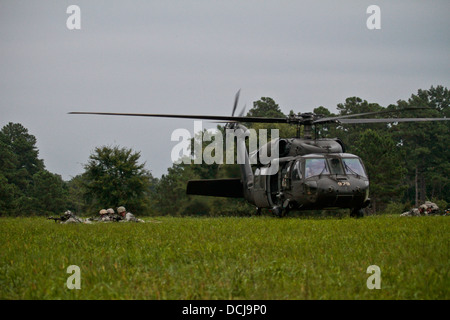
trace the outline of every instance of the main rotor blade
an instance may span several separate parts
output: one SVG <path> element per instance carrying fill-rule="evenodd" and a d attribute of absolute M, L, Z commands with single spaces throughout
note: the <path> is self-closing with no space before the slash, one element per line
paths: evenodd
<path fill-rule="evenodd" d="M 353 124 L 374 123 L 387 123 L 406 122 L 416 122 L 437 121 L 446 121 L 450 120 L 450 118 L 390 118 L 384 119 L 342 119 L 336 120 L 337 122 L 345 124 Z"/>
<path fill-rule="evenodd" d="M 393 110 L 386 110 L 380 111 L 370 112 L 355 114 L 351 114 L 339 116 L 323 118 L 314 121 L 313 123 L 315 124 L 329 122 L 333 122 L 336 120 L 342 119 L 351 118 L 369 115 L 383 114 L 388 113 L 397 113 L 405 111 L 419 110 L 426 109 L 431 109 L 427 107 L 415 107 L 413 108 L 408 108 Z"/>
<path fill-rule="evenodd" d="M 123 116 L 153 117 L 170 118 L 194 119 L 205 120 L 217 120 L 231 122 L 241 122 L 264 123 L 287 123 L 289 119 L 283 118 L 273 118 L 251 117 L 243 117 L 221 116 L 216 116 L 194 115 L 188 115 L 166 114 L 155 114 L 133 113 L 124 113 L 90 112 L 69 112 L 69 114 L 79 114 L 100 115 Z"/>
<path fill-rule="evenodd" d="M 241 117 L 243 117 L 245 112 L 246 106 L 245 104 L 243 108 L 241 111 L 238 116 Z"/>
<path fill-rule="evenodd" d="M 231 116 L 233 117 L 237 107 L 240 93 L 240 89 L 239 89 L 235 96 L 235 99 L 233 108 Z"/>

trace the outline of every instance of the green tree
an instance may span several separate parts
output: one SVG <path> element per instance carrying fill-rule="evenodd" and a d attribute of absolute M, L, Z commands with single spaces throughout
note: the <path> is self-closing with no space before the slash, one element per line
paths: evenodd
<path fill-rule="evenodd" d="M 84 167 L 85 188 L 89 202 L 97 208 L 124 206 L 129 210 L 145 214 L 149 212 L 151 204 L 149 198 L 149 193 L 152 179 L 153 179 L 149 171 L 145 169 L 145 163 L 139 164 L 140 153 L 127 148 L 111 147 L 104 146 L 95 148 L 94 153 L 90 155 L 88 163 Z"/>
<path fill-rule="evenodd" d="M 263 97 L 259 100 L 254 102 L 252 107 L 247 114 L 247 116 L 252 117 L 279 117 L 284 118 L 285 116 L 281 110 L 278 104 L 276 104 L 274 100 L 272 98 L 268 97 Z"/>
<path fill-rule="evenodd" d="M 3 134 L 0 131 L 0 171 L 7 179 L 11 179 L 13 178 L 15 169 L 18 167 L 18 162 L 16 157 L 9 146 L 4 138 Z"/>
<path fill-rule="evenodd" d="M 338 104 L 337 106 L 338 112 L 339 110 L 339 115 L 344 115 L 361 113 L 378 111 L 382 111 L 384 107 L 382 107 L 376 103 L 370 103 L 358 97 L 350 97 L 348 98 L 347 98 L 344 104 Z"/>
<path fill-rule="evenodd" d="M 8 183 L 8 179 L 2 174 L 0 172 L 0 216 L 7 215 L 14 215 L 18 212 L 15 209 L 16 199 L 20 193 L 20 190 L 14 185 Z"/>
<path fill-rule="evenodd" d="M 317 134 L 317 138 L 334 138 L 338 137 L 337 129 L 335 124 L 323 124 L 321 125 L 316 125 L 315 129 Z M 336 116 L 336 115 L 332 113 L 326 108 L 322 106 L 316 108 L 312 111 L 317 115 L 321 115 L 324 117 L 331 117 Z"/>
<path fill-rule="evenodd" d="M 29 134 L 28 130 L 20 124 L 10 122 L 0 130 L 0 178 L 2 186 L 1 189 L 0 203 L 4 204 L 0 207 L 0 214 L 16 215 L 29 214 L 35 213 L 34 207 L 39 203 L 33 193 L 34 175 L 44 170 L 44 161 L 38 158 L 39 153 L 36 144 L 36 139 L 33 135 Z"/>
<path fill-rule="evenodd" d="M 336 134 L 344 143 L 348 152 L 355 152 L 354 143 L 360 139 L 360 134 L 362 130 L 371 129 L 375 131 L 380 132 L 386 131 L 387 124 L 350 124 L 335 126 L 335 129 L 331 131 Z M 343 115 L 356 114 L 370 112 L 382 111 L 385 109 L 376 103 L 371 103 L 358 97 L 350 97 L 346 99 L 344 104 L 337 104 L 337 110 L 339 111 L 338 116 Z M 382 117 L 380 116 L 368 116 L 371 118 L 378 117 Z"/>
<path fill-rule="evenodd" d="M 81 213 L 85 212 L 89 210 L 89 204 L 86 198 L 86 191 L 85 187 L 87 183 L 86 179 L 84 174 L 80 174 L 72 178 L 70 181 L 66 182 L 67 194 L 67 209 L 77 213 Z"/>
<path fill-rule="evenodd" d="M 441 122 L 400 123 L 391 127 L 392 134 L 397 143 L 402 145 L 405 150 L 405 164 L 408 171 L 408 199 L 413 201 L 417 206 L 428 199 L 437 198 L 450 201 L 450 165 L 448 159 L 450 159 L 450 121 L 443 121 Z M 398 101 L 398 106 L 390 106 L 393 108 L 422 107 L 427 107 L 428 109 L 403 113 L 402 116 L 407 117 L 423 117 L 427 118 L 440 117 L 450 117 L 450 91 L 442 86 L 432 87 L 428 90 L 420 90 L 407 101 Z"/>
<path fill-rule="evenodd" d="M 5 150 L 1 152 L 3 156 L 3 162 L 7 161 L 8 178 L 10 183 L 14 183 L 22 190 L 26 190 L 32 180 L 32 176 L 39 171 L 44 169 L 44 165 L 43 161 L 37 157 L 39 152 L 36 146 L 37 141 L 34 135 L 29 134 L 27 129 L 18 123 L 12 123 L 10 122 L 1 129 L 0 134 L 0 139 L 1 147 Z M 4 158 L 5 154 L 7 154 L 6 158 Z"/>
<path fill-rule="evenodd" d="M 272 98 L 268 97 L 263 97 L 259 100 L 253 102 L 253 108 L 249 110 L 246 116 L 251 117 L 259 117 L 282 118 L 286 118 L 286 116 L 281 110 L 279 106 Z M 255 129 L 259 134 L 259 130 L 263 129 L 267 129 L 269 134 L 271 129 L 279 129 L 279 138 L 290 138 L 296 136 L 296 127 L 292 125 L 288 124 L 266 123 L 244 123 L 244 125 L 250 129 Z"/>
<path fill-rule="evenodd" d="M 31 196 L 34 198 L 33 213 L 42 215 L 43 214 L 48 215 L 65 211 L 67 202 L 67 192 L 65 184 L 60 175 L 54 174 L 46 170 L 41 170 L 33 175 L 33 184 L 31 192 Z"/>
<path fill-rule="evenodd" d="M 182 163 L 180 164 L 175 164 L 170 168 L 168 168 L 168 173 L 162 176 L 157 185 L 155 190 L 154 199 L 156 203 L 156 206 L 160 214 L 167 215 L 179 215 L 192 214 L 192 212 L 187 212 L 186 210 L 190 205 L 192 197 L 187 195 L 186 194 L 187 181 L 201 178 L 193 171 L 194 167 L 204 165 L 187 165 Z"/>
<path fill-rule="evenodd" d="M 370 195 L 373 211 L 381 211 L 387 203 L 398 200 L 402 195 L 405 189 L 404 178 L 406 171 L 403 165 L 404 151 L 401 147 L 397 146 L 388 133 L 381 134 L 371 129 L 367 129 L 361 135 L 360 139 L 355 142 L 354 148 L 363 161 L 368 172 L 370 183 Z"/>

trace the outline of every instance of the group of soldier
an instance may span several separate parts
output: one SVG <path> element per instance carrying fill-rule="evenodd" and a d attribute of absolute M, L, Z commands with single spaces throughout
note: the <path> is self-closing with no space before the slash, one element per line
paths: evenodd
<path fill-rule="evenodd" d="M 56 222 L 60 221 L 60 223 L 68 224 L 73 223 L 80 223 L 91 224 L 95 222 L 137 222 L 144 223 L 145 221 L 141 219 L 136 218 L 131 212 L 128 212 L 124 206 L 117 207 L 117 213 L 113 208 L 103 209 L 99 210 L 99 216 L 92 218 L 88 218 L 84 219 L 78 217 L 70 211 L 66 211 L 62 216 L 58 218 L 50 217 L 47 219 L 52 219 Z M 401 214 L 401 216 L 418 216 L 440 214 L 439 208 L 434 202 L 427 201 L 417 208 L 414 208 L 408 211 Z M 444 211 L 443 215 L 450 215 L 450 208 Z"/>
<path fill-rule="evenodd" d="M 99 212 L 99 216 L 91 218 L 85 218 L 87 219 L 80 218 L 70 211 L 66 211 L 62 216 L 58 218 L 50 217 L 47 219 L 52 219 L 56 222 L 60 221 L 60 223 L 67 224 L 74 223 L 78 223 L 91 224 L 95 222 L 137 222 L 144 223 L 145 221 L 141 219 L 136 218 L 131 212 L 128 212 L 124 206 L 117 207 L 117 214 L 113 208 L 105 209 L 101 209 Z"/>
<path fill-rule="evenodd" d="M 440 214 L 440 212 L 439 208 L 434 202 L 426 201 L 425 203 L 421 205 L 417 208 L 414 208 L 401 214 L 401 216 L 416 216 L 433 215 Z M 444 215 L 447 215 L 447 209 L 444 213 Z"/>
<path fill-rule="evenodd" d="M 111 208 L 107 209 L 101 209 L 99 212 L 100 216 L 101 217 L 97 218 L 97 221 L 108 222 L 106 221 L 127 222 L 145 222 L 141 219 L 139 219 L 135 217 L 132 213 L 127 211 L 125 207 L 121 206 L 117 208 L 117 213 L 115 213 L 114 209 Z"/>

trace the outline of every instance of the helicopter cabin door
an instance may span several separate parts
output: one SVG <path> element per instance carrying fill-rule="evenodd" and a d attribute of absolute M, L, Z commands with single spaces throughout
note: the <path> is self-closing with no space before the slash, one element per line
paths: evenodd
<path fill-rule="evenodd" d="M 291 162 L 287 162 L 280 165 L 280 169 L 277 173 L 272 175 L 268 175 L 266 179 L 267 181 L 267 196 L 269 203 L 271 207 L 276 206 L 279 202 L 279 196 L 280 192 L 287 191 L 291 189 L 291 181 L 290 172 Z"/>
<path fill-rule="evenodd" d="M 256 169 L 254 175 L 253 199 L 255 203 L 256 206 L 260 208 L 266 208 L 270 207 L 269 200 L 268 202 L 267 195 L 266 191 L 267 189 L 267 176 L 265 175 L 261 175 L 261 173 L 260 169 Z"/>

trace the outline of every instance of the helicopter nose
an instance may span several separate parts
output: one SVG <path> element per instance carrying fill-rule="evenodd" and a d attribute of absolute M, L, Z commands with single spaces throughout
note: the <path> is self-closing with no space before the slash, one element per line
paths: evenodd
<path fill-rule="evenodd" d="M 363 202 L 367 198 L 368 194 L 368 186 L 358 181 L 350 180 L 352 179 L 347 180 L 331 181 L 331 179 L 327 181 L 326 180 L 319 182 L 318 190 L 319 196 L 324 202 L 336 204 L 339 203 L 346 203 Z"/>
<path fill-rule="evenodd" d="M 335 192 L 339 195 L 361 195 L 365 193 L 366 188 L 362 188 L 359 186 L 357 186 L 353 188 L 346 188 L 344 187 L 336 188 Z M 330 189 L 331 188 L 332 190 L 332 187 L 328 188 Z M 330 193 L 333 191 L 329 191 Z"/>

